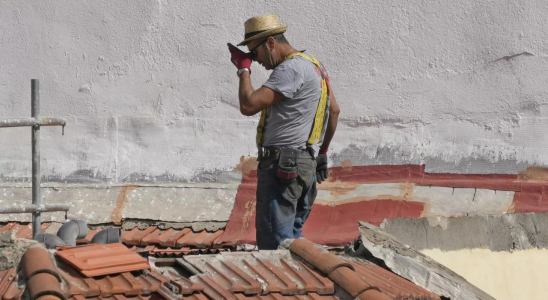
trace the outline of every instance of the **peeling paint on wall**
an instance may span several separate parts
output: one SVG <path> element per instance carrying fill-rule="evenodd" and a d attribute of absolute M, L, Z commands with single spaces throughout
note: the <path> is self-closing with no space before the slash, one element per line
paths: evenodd
<path fill-rule="evenodd" d="M 31 3 L 10 0 L 0 2 L 0 43 L 6 47 L 0 59 L 0 119 L 29 116 L 29 78 L 41 79 L 42 114 L 67 118 L 66 136 L 59 136 L 54 128 L 44 128 L 42 135 L 42 171 L 45 181 L 65 183 L 77 182 L 113 184 L 143 182 L 149 183 L 164 182 L 195 183 L 206 182 L 239 183 L 242 177 L 237 167 L 242 156 L 257 156 L 254 139 L 257 117 L 242 117 L 238 109 L 237 80 L 224 43 L 241 41 L 244 21 L 250 16 L 267 13 L 277 13 L 282 23 L 289 24 L 288 39 L 296 47 L 310 50 L 329 70 L 332 85 L 341 108 L 341 121 L 330 151 L 332 167 L 389 164 L 425 164 L 429 173 L 514 174 L 531 166 L 548 166 L 546 129 L 548 125 L 548 88 L 547 84 L 548 48 L 545 42 L 548 30 L 543 21 L 548 13 L 548 8 L 541 0 L 504 3 L 461 0 L 450 3 L 396 2 L 361 2 L 345 3 L 322 1 L 313 3 L 278 0 L 266 3 L 244 0 L 233 3 L 203 2 L 200 6 L 174 1 L 153 2 L 138 0 L 131 3 L 50 1 Z M 29 181 L 31 172 L 29 128 L 0 129 L 0 181 Z M 256 88 L 266 80 L 269 73 L 254 65 L 252 82 Z"/>

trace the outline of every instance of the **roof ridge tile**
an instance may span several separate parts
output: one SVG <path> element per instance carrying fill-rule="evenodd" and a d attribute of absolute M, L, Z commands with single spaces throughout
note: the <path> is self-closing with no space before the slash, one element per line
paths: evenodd
<path fill-rule="evenodd" d="M 389 300 L 390 298 L 384 294 L 382 294 L 378 288 L 374 287 L 362 280 L 354 270 L 354 266 L 329 252 L 323 248 L 321 248 L 305 238 L 298 238 L 293 241 L 290 247 L 290 251 L 304 259 L 318 269 L 328 275 L 328 277 L 334 281 L 353 297 L 363 300 Z"/>

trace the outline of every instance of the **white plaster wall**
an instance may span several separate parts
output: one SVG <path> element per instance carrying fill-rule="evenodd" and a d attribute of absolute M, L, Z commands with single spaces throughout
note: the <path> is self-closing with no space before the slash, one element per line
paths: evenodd
<path fill-rule="evenodd" d="M 243 38 L 243 21 L 254 15 L 276 13 L 289 27 L 287 37 L 294 47 L 310 50 L 327 66 L 342 114 L 331 152 L 333 166 L 349 158 L 356 165 L 375 164 L 425 163 L 429 172 L 514 173 L 530 165 L 548 166 L 548 138 L 545 132 L 548 125 L 548 27 L 546 21 L 548 2 L 542 0 L 494 1 L 327 1 L 166 1 L 21 1 L 7 0 L 0 3 L 0 119 L 30 116 L 30 78 L 40 78 L 42 114 L 67 118 L 68 124 L 64 137 L 59 128 L 42 128 L 42 171 L 48 180 L 117 182 L 140 181 L 239 181 L 232 171 L 242 157 L 256 154 L 254 140 L 256 117 L 243 117 L 238 111 L 237 78 L 226 48 L 226 42 L 237 43 Z M 30 128 L 0 129 L 0 176 L 2 180 L 25 179 L 30 175 Z M 254 64 L 252 77 L 255 88 L 267 79 L 268 73 Z"/>

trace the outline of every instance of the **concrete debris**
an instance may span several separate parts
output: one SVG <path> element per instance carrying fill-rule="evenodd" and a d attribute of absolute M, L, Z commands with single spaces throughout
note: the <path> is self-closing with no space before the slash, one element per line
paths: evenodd
<path fill-rule="evenodd" d="M 258 251 L 258 247 L 256 245 L 244 243 L 242 244 L 238 244 L 237 247 L 236 251 L 244 251 L 249 252 L 254 251 Z M 289 247 L 289 245 L 286 246 Z"/>
<path fill-rule="evenodd" d="M 449 218 L 440 217 L 428 218 L 398 218 L 383 222 L 380 227 L 386 232 L 398 238 L 401 242 L 419 250 L 436 248 L 444 251 L 457 250 L 467 248 L 488 248 L 493 251 L 506 251 L 523 250 L 535 248 L 548 248 L 548 231 L 542 229 L 548 227 L 548 213 L 523 213 L 518 214 L 510 214 L 486 216 L 453 217 Z"/>
<path fill-rule="evenodd" d="M 494 300 L 494 298 L 468 282 L 463 278 L 454 272 L 414 249 L 401 243 L 394 237 L 386 233 L 379 228 L 364 222 L 359 222 L 361 235 L 359 242 L 361 242 L 360 246 L 353 255 L 368 257 L 368 259 L 375 261 L 382 261 L 389 270 L 438 295 L 449 298 L 453 300 Z"/>
<path fill-rule="evenodd" d="M 49 226 L 45 229 L 43 233 L 48 234 L 52 234 L 56 235 L 59 229 L 64 223 L 55 222 L 51 222 Z"/>
<path fill-rule="evenodd" d="M 23 255 L 31 246 L 35 246 L 39 244 L 37 241 L 26 239 L 21 239 L 15 238 L 15 233 L 10 231 L 0 233 L 0 270 L 5 270 L 16 267 L 19 263 Z"/>
<path fill-rule="evenodd" d="M 207 231 L 208 232 L 215 232 L 224 229 L 226 226 L 227 222 L 217 222 L 213 221 L 209 222 L 184 222 L 180 223 L 172 222 L 166 222 L 147 220 L 125 220 L 122 225 L 122 230 L 131 230 L 136 227 L 142 230 L 146 229 L 150 226 L 157 226 L 158 228 L 163 230 L 172 228 L 173 229 L 178 230 L 186 228 L 191 228 L 195 232 Z"/>

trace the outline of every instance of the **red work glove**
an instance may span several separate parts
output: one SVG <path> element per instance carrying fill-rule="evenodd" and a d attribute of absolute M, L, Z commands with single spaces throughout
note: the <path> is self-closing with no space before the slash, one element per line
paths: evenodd
<path fill-rule="evenodd" d="M 242 51 L 241 50 L 230 43 L 228 43 L 229 50 L 231 54 L 231 60 L 234 65 L 240 70 L 240 69 L 245 68 L 249 69 L 251 73 L 252 54 L 250 53 L 246 53 Z"/>

